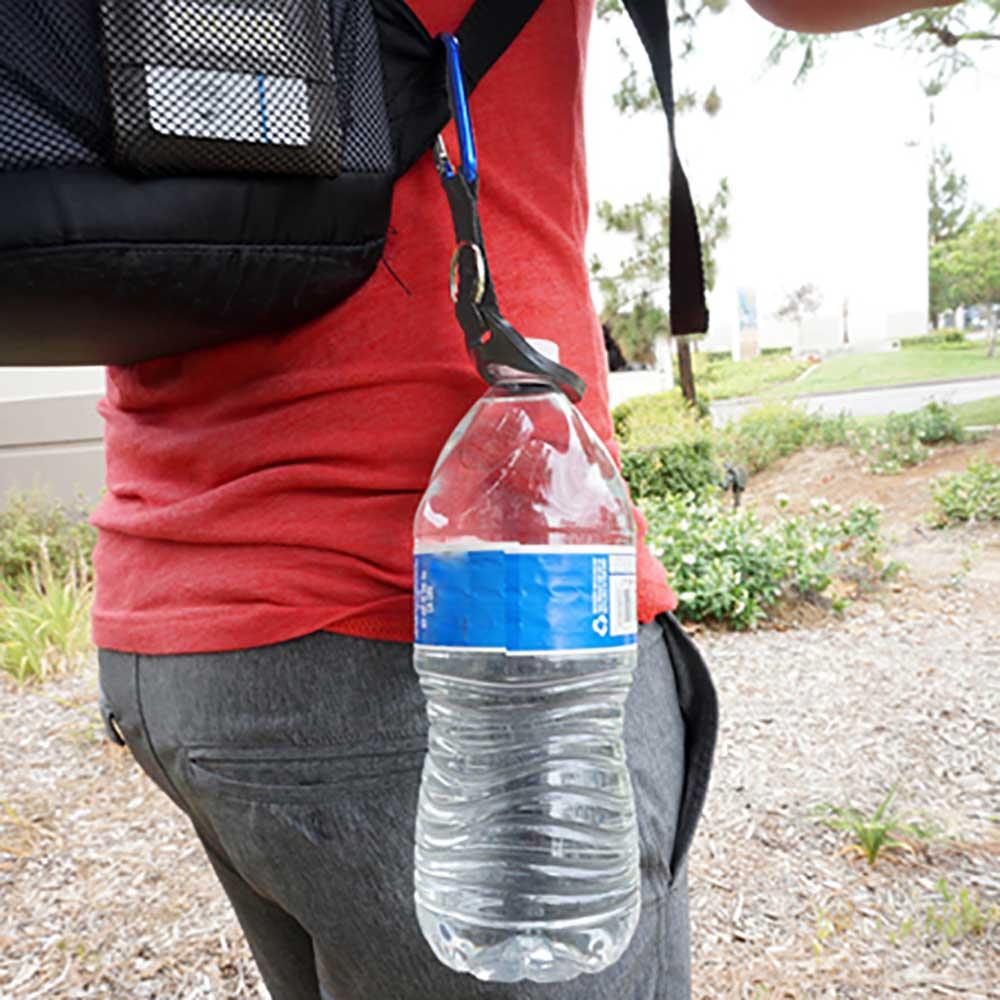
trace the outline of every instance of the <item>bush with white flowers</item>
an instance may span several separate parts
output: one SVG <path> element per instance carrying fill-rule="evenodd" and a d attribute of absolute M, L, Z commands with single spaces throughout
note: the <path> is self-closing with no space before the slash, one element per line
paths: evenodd
<path fill-rule="evenodd" d="M 751 510 L 735 510 L 714 496 L 689 494 L 642 504 L 649 523 L 648 543 L 666 567 L 680 602 L 678 613 L 686 620 L 709 620 L 742 630 L 754 626 L 784 599 L 805 600 L 838 609 L 843 597 L 830 595 L 834 580 L 849 581 L 854 587 L 875 581 L 886 572 L 881 557 L 878 508 L 863 503 L 846 511 L 817 499 L 807 515 L 790 515 L 781 499 L 776 517 L 766 522 Z"/>

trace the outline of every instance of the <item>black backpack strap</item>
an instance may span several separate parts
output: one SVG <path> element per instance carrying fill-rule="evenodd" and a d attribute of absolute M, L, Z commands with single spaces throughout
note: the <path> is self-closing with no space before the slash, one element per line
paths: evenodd
<path fill-rule="evenodd" d="M 676 335 L 706 332 L 708 325 L 708 312 L 705 299 L 704 273 L 698 224 L 688 182 L 677 152 L 667 0 L 624 0 L 624 4 L 636 28 L 649 57 L 666 115 L 671 146 L 670 181 L 670 256 L 669 263 L 671 332 Z"/>
<path fill-rule="evenodd" d="M 466 81 L 467 89 L 471 92 L 524 28 L 543 0 L 477 0 L 464 18 L 457 34 L 462 50 L 463 75 Z"/>

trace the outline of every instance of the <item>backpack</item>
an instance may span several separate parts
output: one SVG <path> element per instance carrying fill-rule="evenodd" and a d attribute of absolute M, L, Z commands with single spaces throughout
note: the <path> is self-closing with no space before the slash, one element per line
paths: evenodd
<path fill-rule="evenodd" d="M 384 248 L 394 181 L 429 149 L 449 118 L 444 51 L 402 0 L 6 0 L 0 47 L 0 365 L 120 365 L 158 358 L 261 334 L 282 334 L 323 314 L 355 292 L 377 268 Z M 675 151 L 666 0 L 624 0 L 654 67 L 671 134 L 671 316 L 673 333 L 701 332 L 707 324 L 697 226 L 686 179 Z M 529 21 L 542 0 L 475 0 L 458 29 L 465 86 L 471 92 Z"/>

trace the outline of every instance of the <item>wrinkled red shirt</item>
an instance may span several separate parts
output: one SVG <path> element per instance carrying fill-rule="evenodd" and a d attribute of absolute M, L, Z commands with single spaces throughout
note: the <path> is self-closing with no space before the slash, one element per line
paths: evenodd
<path fill-rule="evenodd" d="M 484 389 L 465 350 L 449 297 L 447 275 L 453 240 L 449 212 L 429 154 L 397 184 L 385 258 L 399 282 L 382 266 L 357 294 L 321 319 L 281 338 L 255 338 L 176 357 L 107 370 L 106 393 L 98 408 L 105 421 L 107 492 L 91 518 L 98 529 L 93 637 L 100 647 L 152 655 L 221 651 L 275 643 L 320 630 L 376 639 L 412 640 L 412 519 L 438 453 L 456 424 Z M 588 210 L 583 124 L 584 65 L 594 0 L 555 0 L 545 3 L 471 99 L 481 168 L 481 212 L 500 304 L 522 334 L 557 340 L 563 360 L 589 383 L 581 411 L 614 454 L 603 341 L 590 294 L 584 247 Z M 640 541 L 639 614 L 643 622 L 676 604 L 662 568 Z M 413 0 L 412 6 L 432 33 L 457 28 L 469 0 Z"/>

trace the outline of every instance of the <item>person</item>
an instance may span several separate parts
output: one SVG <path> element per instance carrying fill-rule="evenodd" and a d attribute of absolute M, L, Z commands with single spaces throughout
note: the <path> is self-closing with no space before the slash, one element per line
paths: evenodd
<path fill-rule="evenodd" d="M 127 745 L 139 764 L 187 816 L 230 902 L 274 1000 L 612 1000 L 682 1000 L 691 992 L 686 857 L 706 792 L 717 723 L 714 691 L 703 661 L 670 613 L 677 606 L 662 567 L 639 541 L 640 656 L 626 708 L 625 742 L 636 801 L 642 873 L 642 909 L 638 928 L 626 954 L 606 971 L 561 984 L 481 982 L 438 963 L 419 933 L 412 900 L 414 819 L 426 738 L 425 705 L 412 664 L 411 521 L 438 452 L 454 426 L 484 389 L 464 351 L 446 286 L 454 236 L 430 153 L 397 183 L 386 263 L 357 294 L 322 318 L 285 336 L 253 338 L 188 354 L 107 370 L 106 395 L 98 406 L 105 422 L 107 492 L 91 518 L 98 531 L 93 637 L 99 648 L 101 704 L 110 737 Z M 588 212 L 583 134 L 583 76 L 594 0 L 546 2 L 472 97 L 482 173 L 481 211 L 499 294 L 507 315 L 525 335 L 558 340 L 563 360 L 589 383 L 582 412 L 614 455 L 602 334 L 590 297 L 584 243 Z M 869 0 L 830 4 L 800 0 L 750 0 L 767 16 L 794 27 L 852 27 L 879 6 Z M 412 0 L 412 8 L 432 34 L 456 28 L 468 0 Z M 886 16 L 902 8 L 902 0 L 882 0 Z"/>
<path fill-rule="evenodd" d="M 613 336 L 610 327 L 607 323 L 602 323 L 602 333 L 605 350 L 607 355 L 609 372 L 614 372 L 623 371 L 628 369 L 628 363 L 617 342 Z"/>

